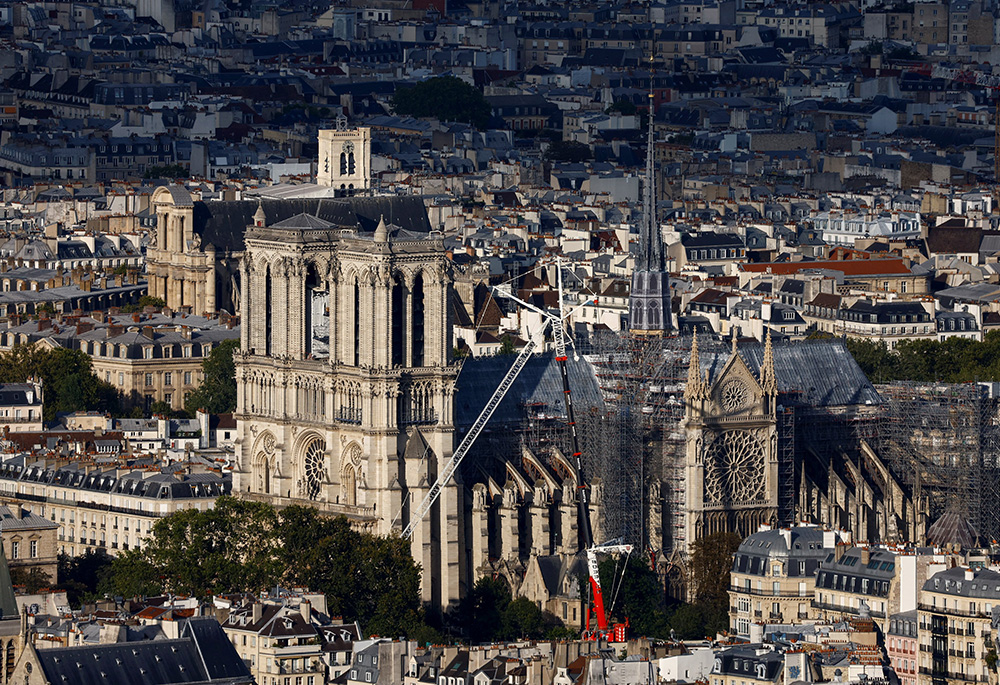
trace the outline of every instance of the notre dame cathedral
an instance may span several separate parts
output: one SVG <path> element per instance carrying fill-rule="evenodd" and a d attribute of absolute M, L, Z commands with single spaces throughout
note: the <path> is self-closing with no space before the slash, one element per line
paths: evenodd
<path fill-rule="evenodd" d="M 207 203 L 176 186 L 153 195 L 159 226 L 150 261 L 151 292 L 197 313 L 222 309 L 241 312 L 241 348 L 236 358 L 238 436 L 233 490 L 240 496 L 282 505 L 309 504 L 329 515 L 346 515 L 356 527 L 383 534 L 401 532 L 512 362 L 512 357 L 453 359 L 453 326 L 476 306 L 459 298 L 489 276 L 472 265 L 452 262 L 419 197 L 332 196 Z M 752 532 L 761 524 L 808 520 L 852 530 L 860 540 L 920 539 L 927 520 L 880 458 L 854 431 L 881 401 L 841 343 L 708 345 L 678 334 L 658 230 L 651 221 L 640 233 L 641 268 L 632 288 L 630 335 L 657 362 L 674 353 L 688 377 L 655 384 L 664 401 L 637 392 L 641 404 L 624 413 L 607 394 L 594 356 L 570 357 L 569 373 L 578 419 L 608 439 L 617 414 L 641 415 L 650 434 L 665 435 L 632 452 L 611 440 L 591 452 L 592 524 L 598 543 L 623 535 L 680 568 L 692 541 L 715 531 Z M 584 592 L 578 584 L 580 542 L 576 503 L 582 483 L 557 441 L 532 442 L 529 408 L 551 418 L 563 416 L 564 399 L 559 368 L 550 353 L 531 359 L 458 474 L 414 532 L 410 549 L 423 571 L 422 595 L 429 606 L 448 609 L 484 574 L 505 579 L 512 588 L 578 628 L 584 620 Z M 367 187 L 369 164 L 352 156 L 366 149 L 367 137 L 327 134 L 320 173 L 331 186 Z M 639 477 L 624 488 L 610 467 L 640 461 Z M 614 509 L 629 509 L 643 524 L 626 531 Z M 655 412 L 656 403 L 681 407 L 672 424 Z"/>

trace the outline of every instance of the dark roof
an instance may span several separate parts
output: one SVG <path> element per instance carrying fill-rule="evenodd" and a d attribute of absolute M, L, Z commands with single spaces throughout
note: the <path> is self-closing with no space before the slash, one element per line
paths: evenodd
<path fill-rule="evenodd" d="M 186 683 L 251 683 L 252 676 L 226 636 L 218 622 L 211 618 L 189 619 L 181 639 L 144 641 L 91 645 L 80 647 L 42 649 L 37 651 L 38 660 L 47 680 L 51 682 L 101 683 L 139 685 L 168 685 Z"/>
<path fill-rule="evenodd" d="M 270 226 L 303 214 L 309 215 L 311 223 L 317 218 L 336 226 L 356 229 L 361 232 L 372 233 L 383 215 L 386 222 L 415 233 L 428 233 L 431 229 L 422 198 L 415 196 L 380 196 L 344 198 L 265 200 L 260 202 L 266 217 L 266 223 Z M 194 202 L 194 230 L 202 236 L 202 244 L 211 244 L 218 250 L 243 251 L 245 230 L 253 224 L 253 217 L 258 207 L 258 201 L 206 202 Z"/>
<path fill-rule="evenodd" d="M 881 398 L 842 341 L 800 341 L 793 344 L 773 344 L 774 363 L 779 393 L 784 395 L 779 401 L 785 404 L 799 404 L 807 406 L 845 406 L 871 404 L 881 404 Z M 763 361 L 764 346 L 758 343 L 739 344 L 738 353 L 751 371 L 758 375 Z M 701 353 L 701 368 L 710 372 L 710 378 L 715 379 L 729 358 L 729 350 Z"/>
<path fill-rule="evenodd" d="M 946 254 L 975 253 L 979 252 L 983 234 L 980 229 L 967 227 L 956 228 L 942 225 L 929 228 L 926 241 L 928 250 L 932 254 Z"/>
<path fill-rule="evenodd" d="M 977 544 L 979 535 L 968 520 L 961 514 L 951 508 L 943 514 L 927 531 L 927 545 L 942 547 L 957 545 L 964 549 L 973 548 Z"/>
<path fill-rule="evenodd" d="M 520 422 L 524 417 L 523 404 L 536 403 L 546 405 L 546 414 L 563 417 L 565 413 L 561 374 L 553 352 L 531 357 L 497 409 L 488 425 Z M 466 427 L 473 423 L 516 358 L 513 354 L 471 358 L 465 361 L 457 382 L 455 426 Z M 576 361 L 571 354 L 567 362 L 570 386 L 577 412 L 586 411 L 586 407 L 603 407 L 603 402 L 593 367 L 583 357 Z"/>

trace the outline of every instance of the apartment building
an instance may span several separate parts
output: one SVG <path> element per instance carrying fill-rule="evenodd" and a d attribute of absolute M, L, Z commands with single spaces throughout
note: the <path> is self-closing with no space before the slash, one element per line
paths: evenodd
<path fill-rule="evenodd" d="M 891 551 L 841 545 L 823 562 L 816 576 L 814 596 L 811 605 L 814 617 L 826 620 L 848 617 L 869 616 L 881 625 L 888 615 L 899 611 L 899 583 L 894 582 L 897 569 L 896 554 Z"/>
<path fill-rule="evenodd" d="M 0 384 L 0 426 L 4 430 L 15 432 L 40 431 L 43 427 L 43 388 L 40 380 L 24 383 L 12 383 Z"/>
<path fill-rule="evenodd" d="M 96 456 L 87 460 L 39 459 L 21 454 L 0 458 L 0 501 L 22 506 L 27 511 L 58 525 L 57 536 L 58 551 L 73 556 L 91 549 L 103 549 L 114 556 L 118 551 L 141 547 L 156 521 L 177 511 L 190 508 L 205 510 L 212 508 L 217 498 L 231 492 L 231 475 L 218 472 L 185 473 L 182 465 L 163 465 L 150 458 L 138 460 Z"/>
<path fill-rule="evenodd" d="M 239 339 L 238 319 L 226 315 L 216 319 L 169 312 L 122 315 L 112 308 L 111 313 L 96 312 L 91 316 L 76 316 L 45 320 L 45 327 L 38 321 L 10 320 L 8 329 L 0 334 L 0 349 L 8 349 L 17 344 L 29 344 L 40 341 L 70 349 L 79 349 L 90 356 L 95 375 L 116 387 L 128 407 L 140 406 L 147 409 L 155 402 L 164 402 L 173 408 L 182 408 L 187 395 L 201 384 L 203 378 L 202 363 L 215 347 L 225 341 Z"/>
<path fill-rule="evenodd" d="M 916 610 L 892 614 L 889 619 L 889 627 L 886 632 L 885 643 L 886 652 L 891 666 L 899 678 L 900 685 L 916 685 L 917 671 L 918 637 L 918 615 Z"/>
<path fill-rule="evenodd" d="M 995 648 L 992 626 L 994 607 L 1000 606 L 1000 573 L 991 570 L 956 566 L 935 574 L 924 583 L 920 591 L 918 609 L 919 661 L 917 685 L 962 685 L 975 682 L 995 682 L 996 675 L 991 673 L 986 660 L 987 653 Z"/>
<path fill-rule="evenodd" d="M 58 550 L 57 545 L 57 524 L 25 510 L 19 505 L 0 506 L 0 538 L 2 542 L 4 555 L 11 570 L 22 568 L 29 572 L 33 568 L 37 568 L 55 583 L 57 579 Z"/>
<path fill-rule="evenodd" d="M 731 629 L 742 636 L 749 636 L 751 624 L 760 622 L 773 623 L 795 623 L 808 618 L 814 590 L 814 577 L 821 564 L 834 550 L 839 537 L 835 531 L 825 531 L 818 528 L 800 526 L 761 531 L 751 535 L 742 542 L 734 555 L 729 593 L 731 598 L 730 619 Z"/>
<path fill-rule="evenodd" d="M 230 609 L 228 616 L 222 622 L 222 628 L 260 685 L 283 685 L 286 681 L 306 685 L 321 685 L 334 680 L 350 668 L 354 643 L 361 639 L 360 629 L 356 622 L 347 624 L 328 618 L 325 595 L 296 590 L 232 605 L 226 598 L 216 598 L 216 605 Z"/>

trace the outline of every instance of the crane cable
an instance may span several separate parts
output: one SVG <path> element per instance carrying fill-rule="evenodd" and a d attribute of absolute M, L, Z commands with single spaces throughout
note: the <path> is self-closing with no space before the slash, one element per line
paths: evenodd
<path fill-rule="evenodd" d="M 625 573 L 627 569 L 630 552 L 628 552 L 622 565 L 621 573 L 618 577 L 616 584 L 613 587 L 611 602 L 608 607 L 606 613 L 609 617 L 612 613 L 619 593 L 622 587 Z"/>

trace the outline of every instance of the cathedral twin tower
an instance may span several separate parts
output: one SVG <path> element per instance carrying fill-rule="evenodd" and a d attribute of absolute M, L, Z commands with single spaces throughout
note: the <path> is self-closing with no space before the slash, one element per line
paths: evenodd
<path fill-rule="evenodd" d="M 454 438 L 452 397 L 457 373 L 451 359 L 450 268 L 439 233 L 414 233 L 380 221 L 373 233 L 351 230 L 306 213 L 270 224 L 261 206 L 246 234 L 241 279 L 243 283 L 241 350 L 237 356 L 239 449 L 234 488 L 242 496 L 283 505 L 297 503 L 318 507 L 324 513 L 346 515 L 355 526 L 381 535 L 402 530 L 451 454 Z M 461 518 L 463 489 L 452 482 L 414 532 L 412 552 L 424 571 L 423 600 L 439 607 L 458 599 L 465 563 Z"/>

